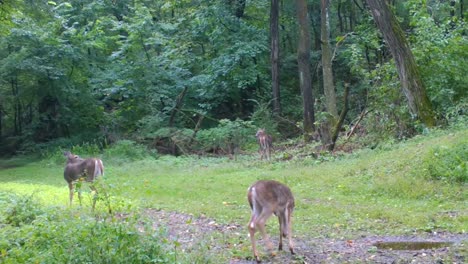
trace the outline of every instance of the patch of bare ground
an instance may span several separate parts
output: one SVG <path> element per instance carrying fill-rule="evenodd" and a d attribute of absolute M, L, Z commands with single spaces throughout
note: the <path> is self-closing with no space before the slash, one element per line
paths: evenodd
<path fill-rule="evenodd" d="M 400 236 L 379 236 L 370 234 L 341 239 L 304 237 L 295 233 L 294 240 L 296 255 L 291 255 L 288 250 L 279 252 L 273 257 L 264 250 L 264 244 L 262 240 L 258 240 L 262 263 L 438 263 L 464 263 L 468 261 L 468 234 L 457 234 L 445 232 L 435 232 Z M 205 217 L 153 209 L 146 209 L 143 214 L 151 223 L 153 227 L 166 229 L 170 240 L 174 241 L 182 252 L 196 252 L 201 249 L 204 254 L 230 256 L 227 263 L 239 264 L 254 263 L 250 253 L 250 241 L 247 234 L 246 225 L 241 224 L 221 225 L 214 220 Z M 411 250 L 380 249 L 382 243 L 399 243 L 397 242 L 419 244 L 423 242 L 430 244 L 438 245 L 439 247 Z M 272 242 L 277 245 L 277 238 L 271 237 Z M 238 252 L 233 254 L 226 254 L 227 251 Z M 244 253 L 248 249 L 249 254 Z"/>

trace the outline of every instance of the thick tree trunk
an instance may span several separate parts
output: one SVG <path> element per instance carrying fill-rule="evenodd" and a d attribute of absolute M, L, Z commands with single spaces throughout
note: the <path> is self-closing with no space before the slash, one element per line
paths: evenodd
<path fill-rule="evenodd" d="M 299 25 L 298 61 L 299 79 L 303 98 L 304 140 L 308 142 L 312 141 L 315 128 L 314 124 L 315 120 L 314 115 L 314 99 L 312 91 L 310 65 L 310 45 L 309 18 L 306 0 L 296 0 L 297 10 L 297 14 Z"/>
<path fill-rule="evenodd" d="M 271 64 L 272 86 L 273 108 L 273 113 L 278 116 L 281 114 L 280 92 L 279 75 L 279 0 L 271 0 L 270 26 L 271 48 Z"/>
<path fill-rule="evenodd" d="M 410 48 L 402 30 L 397 20 L 384 0 L 366 0 L 375 22 L 380 30 L 388 46 L 395 61 L 403 91 L 406 97 L 411 113 L 422 121 L 427 126 L 432 128 L 435 124 L 435 117 L 431 103 L 428 97 L 417 66 Z"/>
<path fill-rule="evenodd" d="M 329 36 L 330 32 L 329 19 L 329 0 L 321 0 L 321 38 L 322 60 L 323 82 L 326 105 L 327 110 L 334 118 L 338 118 L 338 113 L 336 103 L 336 96 L 333 78 L 332 63 L 332 50 L 330 44 Z"/>

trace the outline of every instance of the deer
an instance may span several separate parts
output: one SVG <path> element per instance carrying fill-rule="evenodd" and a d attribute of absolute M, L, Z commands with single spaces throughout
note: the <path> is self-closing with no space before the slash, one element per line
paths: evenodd
<path fill-rule="evenodd" d="M 255 238 L 255 233 L 257 229 L 260 231 L 267 246 L 272 255 L 274 256 L 272 245 L 265 230 L 266 221 L 274 214 L 278 217 L 280 233 L 279 244 L 278 251 L 283 249 L 282 239 L 287 237 L 290 252 L 294 255 L 295 253 L 293 248 L 291 219 L 295 204 L 293 195 L 289 187 L 277 181 L 271 180 L 259 180 L 249 187 L 247 196 L 251 211 L 251 217 L 248 226 L 254 257 L 257 263 L 261 262 L 257 252 Z"/>
<path fill-rule="evenodd" d="M 270 160 L 271 156 L 271 152 L 273 147 L 272 144 L 272 137 L 265 132 L 265 129 L 261 128 L 256 132 L 256 136 L 259 146 L 259 151 L 261 160 L 263 160 L 265 156 L 267 160 Z"/>
<path fill-rule="evenodd" d="M 84 159 L 67 151 L 63 153 L 67 160 L 66 165 L 64 171 L 64 178 L 68 184 L 69 190 L 69 205 L 72 206 L 74 191 L 77 182 L 83 180 L 87 182 L 93 183 L 98 177 L 104 175 L 104 168 L 102 160 L 96 158 L 92 158 Z M 95 192 L 95 197 L 93 200 L 92 210 L 94 211 L 96 202 L 97 189 L 92 185 L 90 185 L 90 189 Z M 82 193 L 78 192 L 79 199 L 81 205 L 81 194 Z M 109 213 L 111 213 L 111 209 L 109 205 Z"/>

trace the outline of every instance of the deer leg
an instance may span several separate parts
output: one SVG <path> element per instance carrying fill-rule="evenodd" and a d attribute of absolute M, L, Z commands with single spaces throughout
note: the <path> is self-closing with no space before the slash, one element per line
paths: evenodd
<path fill-rule="evenodd" d="M 282 239 L 284 235 L 284 216 L 281 212 L 279 215 L 278 213 L 279 227 L 280 232 L 279 237 L 279 244 L 278 249 L 280 252 L 283 248 L 283 243 Z"/>
<path fill-rule="evenodd" d="M 272 252 L 272 255 L 276 255 L 275 254 L 273 251 L 273 245 L 270 240 L 268 234 L 266 233 L 265 226 L 267 220 L 271 215 L 271 213 L 267 210 L 263 210 L 261 214 L 258 217 L 258 221 L 257 219 L 256 224 L 262 235 L 263 239 L 265 242 L 270 252 Z"/>
<path fill-rule="evenodd" d="M 74 193 L 74 186 L 73 182 L 71 182 L 67 185 L 69 185 L 69 205 L 71 208 L 73 199 Z"/>
<path fill-rule="evenodd" d="M 260 263 L 260 258 L 259 260 L 258 254 L 256 248 L 255 237 L 256 217 L 256 216 L 253 212 L 248 227 L 249 233 L 251 241 L 252 249 L 255 259 L 257 263 Z"/>
<path fill-rule="evenodd" d="M 289 208 L 285 211 L 289 213 L 288 214 L 286 218 L 287 222 L 287 229 L 288 243 L 291 254 L 295 254 L 293 247 L 292 236 L 292 220 L 291 218 L 292 212 Z"/>

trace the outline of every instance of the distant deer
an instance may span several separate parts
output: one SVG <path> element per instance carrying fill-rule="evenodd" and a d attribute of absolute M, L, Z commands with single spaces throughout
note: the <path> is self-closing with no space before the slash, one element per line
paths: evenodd
<path fill-rule="evenodd" d="M 279 250 L 282 250 L 282 237 L 288 238 L 290 252 L 294 255 L 293 245 L 291 237 L 292 235 L 291 218 L 295 204 L 293 195 L 290 189 L 285 185 L 276 181 L 270 180 L 260 180 L 253 184 L 248 190 L 248 199 L 252 212 L 251 219 L 248 226 L 254 256 L 258 264 L 261 262 L 256 249 L 255 238 L 255 233 L 257 228 L 259 229 L 268 248 L 272 252 L 272 245 L 265 230 L 265 224 L 268 218 L 273 214 L 277 216 L 279 220 L 280 233 L 279 244 Z"/>
<path fill-rule="evenodd" d="M 74 193 L 75 186 L 78 181 L 83 180 L 93 183 L 95 179 L 104 174 L 104 168 L 103 163 L 100 159 L 94 158 L 83 159 L 77 155 L 75 155 L 68 151 L 64 152 L 64 156 L 67 157 L 67 161 L 64 172 L 64 178 L 67 182 L 69 187 L 69 191 L 70 207 L 72 204 Z M 97 194 L 97 190 L 92 184 L 89 188 Z M 94 210 L 96 201 L 94 197 L 92 209 Z M 79 191 L 78 194 L 81 204 L 81 194 Z M 111 212 L 110 206 L 108 211 Z"/>
<path fill-rule="evenodd" d="M 256 134 L 257 139 L 259 146 L 259 150 L 261 161 L 265 156 L 267 160 L 270 160 L 271 156 L 271 152 L 273 147 L 272 144 L 272 138 L 270 135 L 266 134 L 265 129 L 259 129 Z"/>

